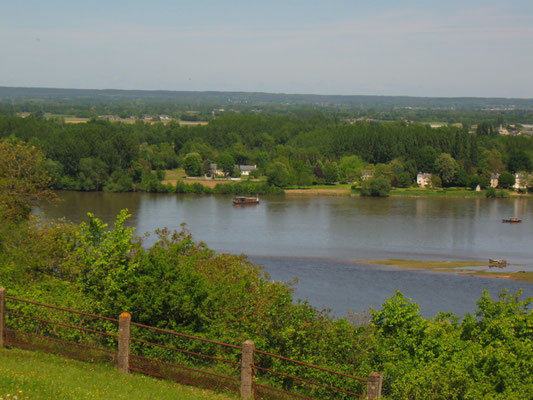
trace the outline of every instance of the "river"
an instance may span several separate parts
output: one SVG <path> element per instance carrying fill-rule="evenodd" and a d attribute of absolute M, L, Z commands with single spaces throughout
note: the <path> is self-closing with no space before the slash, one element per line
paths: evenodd
<path fill-rule="evenodd" d="M 383 199 L 340 196 L 265 196 L 257 206 L 232 206 L 231 197 L 135 193 L 99 193 L 60 192 L 61 203 L 42 207 L 38 212 L 53 218 L 65 217 L 77 223 L 86 220 L 86 213 L 91 212 L 110 224 L 121 209 L 127 208 L 132 215 L 127 225 L 136 227 L 138 235 L 164 227 L 179 229 L 184 222 L 197 241 L 203 241 L 212 249 L 222 252 L 248 255 L 253 263 L 262 264 L 273 280 L 288 281 L 296 277 L 295 296 L 319 308 L 331 309 L 335 315 L 342 316 L 349 312 L 365 313 L 369 307 L 377 308 L 398 289 L 418 303 L 424 316 L 431 317 L 440 311 L 461 314 L 475 311 L 477 301 L 485 288 L 494 296 L 505 288 L 515 293 L 520 287 L 526 296 L 533 296 L 533 283 L 479 277 L 461 276 L 451 273 L 402 269 L 358 263 L 353 260 L 362 260 L 394 258 L 428 260 L 486 260 L 490 258 L 504 258 L 521 270 L 533 271 L 533 199 L 431 198 L 402 198 L 394 197 Z M 522 218 L 522 224 L 504 224 L 501 219 L 514 216 Z M 145 241 L 148 246 L 153 236 Z"/>

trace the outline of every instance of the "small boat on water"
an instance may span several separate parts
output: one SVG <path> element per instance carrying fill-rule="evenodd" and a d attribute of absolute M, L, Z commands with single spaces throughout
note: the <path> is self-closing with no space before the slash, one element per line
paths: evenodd
<path fill-rule="evenodd" d="M 237 197 L 234 197 L 232 201 L 234 205 L 246 205 L 259 204 L 259 200 L 258 196 L 254 197 L 246 197 L 241 196 Z"/>
<path fill-rule="evenodd" d="M 503 223 L 518 223 L 522 222 L 522 220 L 518 218 L 514 217 L 513 218 L 503 219 L 502 220 Z"/>
<path fill-rule="evenodd" d="M 503 267 L 507 265 L 507 260 L 503 259 L 493 259 L 489 258 L 489 266 L 496 266 Z"/>

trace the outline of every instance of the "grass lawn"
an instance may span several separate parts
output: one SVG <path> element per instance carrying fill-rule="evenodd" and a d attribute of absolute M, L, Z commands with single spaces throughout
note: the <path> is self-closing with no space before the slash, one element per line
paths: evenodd
<path fill-rule="evenodd" d="M 206 125 L 210 122 L 208 121 L 185 121 L 179 120 L 179 124 L 182 126 L 189 126 L 202 125 Z"/>
<path fill-rule="evenodd" d="M 14 349 L 0 349 L 0 399 L 16 399 L 41 400 L 61 400 L 65 399 L 86 400 L 100 400 L 104 399 L 123 400 L 147 400 L 152 399 L 165 400 L 214 399 L 222 400 L 237 399 L 227 394 L 218 394 L 210 391 L 177 384 L 171 381 L 161 380 L 138 374 L 126 375 L 115 370 L 113 366 L 78 361 L 39 352 Z"/>
<path fill-rule="evenodd" d="M 325 185 L 316 185 L 297 187 L 299 186 L 291 186 L 286 188 L 286 190 L 296 189 L 301 190 L 325 189 L 336 190 L 345 190 L 349 191 L 350 190 L 352 185 L 350 184 L 341 184 L 327 185 L 323 184 Z"/>
<path fill-rule="evenodd" d="M 175 169 L 171 170 L 166 170 L 165 173 L 165 180 L 172 180 L 183 179 L 187 177 L 186 173 L 185 173 L 184 169 Z"/>
<path fill-rule="evenodd" d="M 481 191 L 477 192 L 474 190 L 462 188 L 429 189 L 416 187 L 418 188 L 395 188 L 391 190 L 390 195 L 393 196 L 412 196 L 455 197 L 485 197 L 485 191 Z"/>

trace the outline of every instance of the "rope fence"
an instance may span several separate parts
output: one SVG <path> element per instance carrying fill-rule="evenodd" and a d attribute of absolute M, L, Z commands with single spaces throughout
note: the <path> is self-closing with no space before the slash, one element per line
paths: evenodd
<path fill-rule="evenodd" d="M 130 313 L 123 313 L 116 319 L 5 295 L 5 289 L 0 287 L 0 347 L 13 346 L 31 350 L 38 350 L 85 361 L 110 363 L 123 373 L 136 372 L 214 390 L 238 393 L 242 399 L 334 399 L 362 398 L 372 400 L 380 398 L 382 377 L 380 373 L 372 373 L 366 379 L 256 349 L 253 341 L 245 341 L 242 346 L 220 342 L 167 329 L 132 322 Z"/>

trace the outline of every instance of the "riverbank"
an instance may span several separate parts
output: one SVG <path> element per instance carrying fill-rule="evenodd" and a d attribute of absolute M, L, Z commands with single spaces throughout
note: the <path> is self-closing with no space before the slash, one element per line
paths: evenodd
<path fill-rule="evenodd" d="M 416 260 L 394 259 L 387 259 L 383 260 L 353 260 L 358 263 L 377 265 L 383 265 L 400 268 L 411 269 L 416 269 L 433 270 L 439 272 L 454 272 L 461 275 L 515 280 L 529 282 L 533 282 L 533 272 L 529 271 L 507 271 L 501 268 L 496 272 L 485 270 L 475 270 L 470 268 L 477 267 L 482 267 L 493 268 L 487 262 L 475 261 L 432 261 Z"/>
<path fill-rule="evenodd" d="M 485 198 L 487 190 L 477 191 L 465 187 L 434 188 L 407 187 L 409 188 L 393 188 L 389 194 L 392 197 L 434 197 L 477 198 Z M 330 185 L 315 185 L 300 187 L 293 186 L 284 188 L 284 193 L 289 196 L 293 195 L 300 196 L 360 196 L 359 190 L 353 188 L 352 184 L 340 183 Z M 198 184 L 212 189 L 218 184 L 230 184 L 238 182 L 266 182 L 265 178 L 259 179 L 253 179 L 233 180 L 228 178 L 206 179 L 202 177 L 188 177 L 183 169 L 165 170 L 165 179 L 161 183 L 164 185 L 171 185 L 175 187 L 180 181 L 187 184 Z M 503 192 L 503 196 L 517 198 L 530 197 L 530 194 L 520 194 L 513 191 L 503 190 L 497 190 Z"/>
<path fill-rule="evenodd" d="M 414 187 L 410 188 L 393 188 L 389 194 L 392 197 L 444 197 L 467 198 L 485 198 L 487 190 L 477 191 L 465 188 L 448 188 L 432 189 Z M 285 188 L 285 195 L 329 195 L 338 196 L 342 195 L 351 196 L 361 196 L 357 190 L 353 190 L 349 184 L 339 184 L 335 185 L 329 185 L 311 186 L 299 188 Z M 529 194 L 521 194 L 511 191 L 505 190 L 506 196 L 514 198 L 525 198 L 532 196 Z"/>

